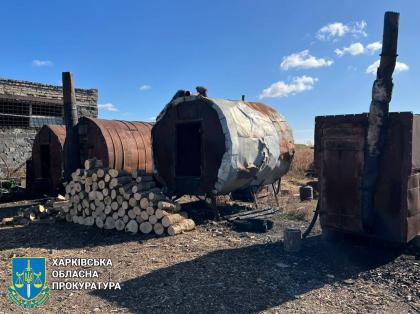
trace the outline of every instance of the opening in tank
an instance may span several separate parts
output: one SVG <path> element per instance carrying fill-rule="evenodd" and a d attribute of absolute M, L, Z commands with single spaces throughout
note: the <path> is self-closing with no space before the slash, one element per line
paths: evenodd
<path fill-rule="evenodd" d="M 176 165 L 175 172 L 177 177 L 200 177 L 201 173 L 202 135 L 200 122 L 192 122 L 188 123 L 184 123 L 176 125 Z"/>

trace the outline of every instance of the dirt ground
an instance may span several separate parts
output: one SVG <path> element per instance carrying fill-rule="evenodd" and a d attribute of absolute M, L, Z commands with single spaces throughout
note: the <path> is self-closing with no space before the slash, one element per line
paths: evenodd
<path fill-rule="evenodd" d="M 420 251 L 411 246 L 401 249 L 382 246 L 364 241 L 343 238 L 327 241 L 321 236 L 319 227 L 304 241 L 302 250 L 298 253 L 285 253 L 282 243 L 283 230 L 288 227 L 298 227 L 304 231 L 316 202 L 301 203 L 292 191 L 292 195 L 282 197 L 280 205 L 282 210 L 273 217 L 275 223 L 273 229 L 264 234 L 236 232 L 227 222 L 205 222 L 194 231 L 173 237 L 155 238 L 81 226 L 64 222 L 31 224 L 26 226 L 0 226 L 0 257 L 2 262 L 0 270 L 2 285 L 0 300 L 1 314 L 21 311 L 5 297 L 11 278 L 10 258 L 14 256 L 44 256 L 50 260 L 47 267 L 48 283 L 52 282 L 51 273 L 56 267 L 51 265 L 52 258 L 112 258 L 113 267 L 99 268 L 101 281 L 117 281 L 121 283 L 121 290 L 72 291 L 64 290 L 54 290 L 45 304 L 32 313 L 277 313 L 420 313 Z M 307 215 L 300 215 L 303 210 Z"/>

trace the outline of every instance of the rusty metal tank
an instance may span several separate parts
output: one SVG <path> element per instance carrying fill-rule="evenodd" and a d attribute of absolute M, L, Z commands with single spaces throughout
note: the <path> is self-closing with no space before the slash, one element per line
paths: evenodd
<path fill-rule="evenodd" d="M 201 95 L 192 95 L 175 98 L 169 103 L 160 114 L 152 130 L 152 141 L 155 171 L 155 175 L 160 182 L 167 187 L 169 193 L 180 195 L 186 194 L 197 195 L 209 194 L 213 195 L 224 194 L 252 186 L 257 187 L 273 183 L 287 172 L 294 155 L 294 148 L 292 131 L 285 119 L 271 107 L 258 103 L 235 100 L 217 99 L 205 97 Z"/>
<path fill-rule="evenodd" d="M 151 143 L 151 133 L 152 123 L 142 122 L 96 119 L 95 118 L 81 117 L 77 126 L 80 144 L 80 156 L 82 165 L 86 159 L 95 157 L 103 161 L 105 167 L 132 172 L 136 170 L 143 170 L 148 174 L 153 174 L 153 167 Z"/>
<path fill-rule="evenodd" d="M 44 125 L 39 131 L 34 139 L 32 151 L 32 178 L 30 183 L 36 191 L 40 191 L 50 193 L 56 192 L 60 187 L 63 171 L 63 160 L 62 156 L 63 152 L 63 148 L 66 136 L 66 128 L 62 125 Z"/>

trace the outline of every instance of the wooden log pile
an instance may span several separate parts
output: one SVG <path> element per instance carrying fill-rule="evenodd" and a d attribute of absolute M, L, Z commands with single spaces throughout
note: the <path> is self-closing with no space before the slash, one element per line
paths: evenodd
<path fill-rule="evenodd" d="M 72 180 L 65 185 L 66 199 L 70 201 L 68 206 L 63 207 L 63 211 L 66 221 L 106 229 L 115 229 L 119 231 L 124 231 L 134 234 L 138 233 L 162 235 L 166 233 L 170 235 L 174 235 L 195 229 L 195 222 L 188 218 L 186 212 L 181 212 L 179 204 L 172 202 L 157 186 L 153 178 L 140 170 L 130 174 L 123 171 L 105 168 L 100 160 L 90 159 L 85 161 L 83 169 L 77 169 L 72 175 Z"/>

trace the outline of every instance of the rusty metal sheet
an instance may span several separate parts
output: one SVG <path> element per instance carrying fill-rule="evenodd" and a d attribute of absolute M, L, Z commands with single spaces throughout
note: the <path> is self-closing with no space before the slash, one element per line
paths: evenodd
<path fill-rule="evenodd" d="M 42 190 L 48 192 L 54 192 L 61 187 L 60 185 L 63 173 L 63 151 L 66 135 L 66 128 L 62 125 L 44 125 L 38 132 L 34 140 L 32 150 L 32 158 L 33 180 L 45 179 L 49 186 L 42 187 Z M 41 151 L 41 146 L 48 147 L 49 156 L 47 160 L 42 160 L 47 156 L 42 156 Z M 32 185 L 31 181 L 28 185 Z M 45 169 L 45 167 L 49 168 Z M 45 173 L 46 169 L 47 173 Z"/>
<path fill-rule="evenodd" d="M 81 140 L 81 161 L 94 157 L 102 160 L 106 166 L 120 170 L 121 169 L 130 172 L 141 169 L 145 171 L 149 174 L 153 174 L 153 168 L 151 142 L 151 130 L 152 124 L 141 122 L 113 120 L 106 120 L 83 117 L 80 120 L 78 127 Z"/>
<path fill-rule="evenodd" d="M 420 233 L 420 190 L 419 186 L 420 176 L 416 164 L 418 156 L 414 150 L 415 144 L 420 137 L 420 129 L 414 127 L 418 117 L 409 113 L 390 113 L 389 122 L 386 132 L 386 141 L 380 163 L 380 171 L 374 195 L 374 209 L 375 223 L 372 235 L 366 234 L 362 227 L 361 210 L 361 182 L 364 159 L 363 150 L 368 119 L 366 114 L 320 117 L 316 117 L 315 136 L 315 162 L 319 174 L 320 188 L 320 216 L 322 229 L 332 229 L 374 237 L 398 243 L 405 243 L 413 238 L 416 234 Z"/>

